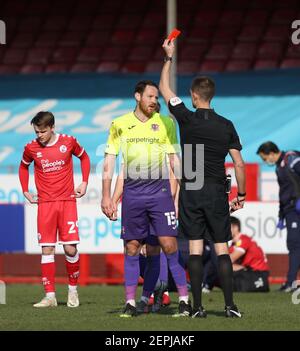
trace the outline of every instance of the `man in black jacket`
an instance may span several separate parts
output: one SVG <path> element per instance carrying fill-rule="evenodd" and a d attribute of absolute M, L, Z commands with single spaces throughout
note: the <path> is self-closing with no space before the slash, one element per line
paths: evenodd
<path fill-rule="evenodd" d="M 287 281 L 281 288 L 282 291 L 289 292 L 297 287 L 292 285 L 297 278 L 297 274 L 300 267 L 300 151 L 280 151 L 277 145 L 270 141 L 268 141 L 259 146 L 257 153 L 262 159 L 266 163 L 270 165 L 276 165 L 276 171 L 279 187 L 279 218 L 277 227 L 282 230 L 285 226 L 284 222 L 286 222 L 287 232 L 287 246 L 289 253 L 289 267 L 287 275 Z"/>

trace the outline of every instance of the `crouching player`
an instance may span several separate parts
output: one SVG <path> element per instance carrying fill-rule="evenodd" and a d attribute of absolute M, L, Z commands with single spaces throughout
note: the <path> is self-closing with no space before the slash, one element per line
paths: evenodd
<path fill-rule="evenodd" d="M 25 198 L 32 204 L 38 203 L 37 227 L 38 231 L 38 242 L 42 249 L 41 267 L 43 283 L 46 295 L 39 303 L 34 304 L 34 307 L 53 307 L 57 306 L 55 294 L 55 262 L 54 257 L 58 231 L 59 243 L 64 246 L 66 268 L 69 280 L 68 307 L 79 307 L 79 300 L 77 290 L 77 283 L 79 275 L 79 255 L 76 247 L 79 241 L 76 199 L 85 195 L 87 188 L 90 166 L 90 160 L 84 149 L 73 136 L 55 133 L 55 119 L 53 113 L 41 111 L 31 120 L 31 124 L 37 137 L 25 146 L 19 169 L 19 178 Z M 74 191 L 73 168 L 72 154 L 81 160 L 82 182 Z M 34 161 L 35 184 L 37 189 L 37 196 L 28 191 L 29 176 L 29 165 Z"/>

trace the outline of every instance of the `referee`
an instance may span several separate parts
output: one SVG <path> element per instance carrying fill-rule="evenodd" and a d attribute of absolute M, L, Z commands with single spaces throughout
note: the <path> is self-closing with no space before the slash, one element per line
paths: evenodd
<path fill-rule="evenodd" d="M 234 163 L 235 175 L 237 180 L 238 192 L 237 197 L 231 201 L 231 212 L 244 207 L 245 197 L 245 176 L 244 163 L 240 152 L 242 148 L 239 138 L 232 122 L 216 113 L 210 106 L 210 102 L 215 92 L 215 83 L 208 77 L 198 77 L 193 80 L 190 91 L 194 112 L 189 110 L 170 88 L 170 70 L 174 48 L 173 41 L 165 40 L 163 46 L 166 55 L 164 61 L 159 85 L 160 91 L 168 106 L 170 111 L 175 117 L 179 125 L 183 160 L 183 168 L 179 199 L 179 230 L 189 241 L 189 256 L 188 267 L 191 283 L 191 287 L 193 298 L 193 308 L 192 317 L 206 318 L 206 312 L 201 303 L 201 296 L 203 277 L 203 267 L 202 258 L 204 237 L 212 240 L 218 257 L 218 268 L 221 286 L 224 294 L 225 304 L 225 317 L 241 317 L 241 314 L 233 301 L 232 265 L 228 251 L 227 242 L 232 239 L 230 227 L 230 210 L 226 191 L 225 156 L 229 153 Z"/>

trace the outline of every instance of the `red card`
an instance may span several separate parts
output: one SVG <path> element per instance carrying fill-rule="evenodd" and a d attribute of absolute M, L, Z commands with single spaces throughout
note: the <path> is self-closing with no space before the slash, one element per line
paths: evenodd
<path fill-rule="evenodd" d="M 180 35 L 181 31 L 175 28 L 175 29 L 172 30 L 172 31 L 169 35 L 167 39 L 170 41 L 173 39 L 175 39 Z"/>

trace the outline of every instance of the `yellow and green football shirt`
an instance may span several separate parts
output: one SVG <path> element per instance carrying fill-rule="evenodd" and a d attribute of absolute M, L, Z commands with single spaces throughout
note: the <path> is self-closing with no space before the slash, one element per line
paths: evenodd
<path fill-rule="evenodd" d="M 168 116 L 163 116 L 158 113 L 154 113 L 146 122 L 141 122 L 135 115 L 133 111 L 118 118 L 114 119 L 111 125 L 105 153 L 116 155 L 121 151 L 126 172 L 125 177 L 132 179 L 153 179 L 168 178 L 167 163 L 166 154 L 178 153 L 178 149 L 175 124 L 172 118 Z"/>

